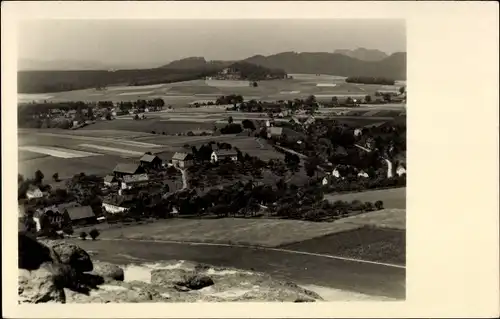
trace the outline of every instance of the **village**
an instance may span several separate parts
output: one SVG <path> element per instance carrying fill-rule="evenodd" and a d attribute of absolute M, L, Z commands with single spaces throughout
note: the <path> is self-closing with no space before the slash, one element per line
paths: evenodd
<path fill-rule="evenodd" d="M 33 179 L 19 178 L 20 226 L 44 235 L 56 236 L 73 234 L 73 228 L 102 223 L 112 223 L 149 218 L 168 218 L 186 215 L 207 215 L 228 216 L 265 214 L 269 216 L 305 219 L 320 221 L 343 216 L 352 212 L 383 208 L 383 202 L 330 203 L 323 198 L 323 194 L 389 187 L 401 187 L 406 185 L 405 144 L 401 144 L 400 137 L 404 135 L 405 128 L 398 124 L 383 123 L 363 127 L 342 125 L 314 114 L 319 104 L 311 100 L 293 102 L 284 107 L 282 101 L 274 103 L 249 102 L 237 104 L 237 111 L 252 112 L 257 104 L 256 110 L 268 113 L 268 119 L 258 121 L 246 119 L 237 124 L 230 115 L 220 132 L 224 134 L 239 133 L 254 137 L 259 144 L 265 143 L 284 156 L 284 160 L 272 159 L 266 161 L 243 152 L 227 143 L 210 142 L 197 148 L 188 145 L 173 154 L 146 152 L 140 159 L 121 162 L 106 176 L 98 177 L 82 173 L 67 182 L 62 189 L 51 189 L 50 185 L 43 183 L 43 173 L 38 171 Z M 207 199 L 214 191 L 223 192 L 228 190 L 247 191 L 235 204 L 235 197 L 226 201 Z M 302 215 L 295 213 L 278 198 L 295 193 L 295 199 L 288 199 L 301 204 Z M 305 197 L 312 201 L 311 206 L 319 208 L 319 213 L 306 204 Z M 220 97 L 221 102 L 234 101 L 235 97 Z M 265 196 L 261 194 L 265 189 L 269 194 Z"/>

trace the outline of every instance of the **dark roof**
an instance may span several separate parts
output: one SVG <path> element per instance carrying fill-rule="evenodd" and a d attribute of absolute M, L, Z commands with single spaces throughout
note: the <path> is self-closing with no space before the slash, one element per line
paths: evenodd
<path fill-rule="evenodd" d="M 232 150 L 219 149 L 214 151 L 217 155 L 218 156 L 237 156 L 238 153 L 236 151 Z"/>
<path fill-rule="evenodd" d="M 146 174 L 137 174 L 133 175 L 123 176 L 123 182 L 127 183 L 131 183 L 148 181 L 149 179 L 148 175 Z"/>
<path fill-rule="evenodd" d="M 71 202 L 64 203 L 57 205 L 57 209 L 60 209 L 58 210 L 62 211 L 67 208 L 79 206 L 79 204 L 75 201 Z"/>
<path fill-rule="evenodd" d="M 173 155 L 172 160 L 184 160 L 189 159 L 189 156 L 190 154 L 182 152 L 177 152 Z"/>
<path fill-rule="evenodd" d="M 106 182 L 110 183 L 114 181 L 115 180 L 115 176 L 111 175 L 108 175 L 104 177 L 104 182 Z"/>
<path fill-rule="evenodd" d="M 140 166 L 136 163 L 120 163 L 114 168 L 113 172 L 132 174 L 133 174 L 137 172 Z"/>
<path fill-rule="evenodd" d="M 122 207 L 129 207 L 133 205 L 136 199 L 134 195 L 121 195 L 123 196 L 117 195 L 110 195 L 112 196 L 108 196 L 103 199 L 103 203 L 106 204 Z"/>
<path fill-rule="evenodd" d="M 70 207 L 66 209 L 71 220 L 79 220 L 88 218 L 95 217 L 95 215 L 91 207 L 89 206 L 81 206 L 77 207 Z"/>
<path fill-rule="evenodd" d="M 155 155 L 145 154 L 141 157 L 140 161 L 142 162 L 146 162 L 151 163 L 156 159 L 161 160 L 158 156 Z"/>

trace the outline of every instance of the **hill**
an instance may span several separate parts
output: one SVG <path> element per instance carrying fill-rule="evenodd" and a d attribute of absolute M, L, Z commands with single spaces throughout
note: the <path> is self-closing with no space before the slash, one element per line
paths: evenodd
<path fill-rule="evenodd" d="M 243 61 L 274 69 L 282 69 L 289 73 L 323 74 L 327 74 L 343 76 L 365 76 L 390 78 L 400 80 L 406 79 L 406 53 L 395 53 L 380 61 L 364 61 L 347 56 L 343 54 L 335 53 L 325 53 L 321 52 L 315 53 L 307 53 L 286 52 L 268 56 L 257 55 L 249 58 Z"/>
<path fill-rule="evenodd" d="M 161 66 L 160 68 L 167 69 L 221 69 L 230 66 L 235 61 L 208 61 L 203 57 L 189 57 L 182 59 L 173 61 L 166 65 Z"/>
<path fill-rule="evenodd" d="M 358 48 L 354 50 L 344 49 L 339 49 L 334 51 L 334 53 L 342 54 L 362 61 L 380 61 L 388 57 L 388 55 L 384 52 L 374 49 Z"/>

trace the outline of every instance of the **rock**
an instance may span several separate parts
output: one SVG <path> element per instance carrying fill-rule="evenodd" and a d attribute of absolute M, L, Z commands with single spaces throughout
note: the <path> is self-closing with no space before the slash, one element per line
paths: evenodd
<path fill-rule="evenodd" d="M 20 270 L 18 279 L 19 283 L 18 294 L 20 303 L 37 303 L 48 302 L 65 303 L 66 301 L 64 290 L 60 285 L 60 279 L 47 267 L 40 267 L 39 269 L 31 271 L 25 270 Z"/>
<path fill-rule="evenodd" d="M 102 277 L 106 281 L 114 280 L 119 281 L 123 281 L 124 279 L 124 270 L 118 266 L 110 263 L 97 261 L 99 262 L 93 262 L 93 270 L 91 274 L 96 275 Z"/>
<path fill-rule="evenodd" d="M 103 285 L 98 288 L 100 289 L 91 290 L 89 294 L 82 294 L 74 292 L 68 289 L 64 289 L 67 297 L 67 303 L 132 303 L 151 302 L 153 298 L 150 292 L 143 290 L 135 289 L 131 289 L 119 286 L 111 285 Z"/>
<path fill-rule="evenodd" d="M 51 252 L 49 248 L 44 245 L 40 243 L 34 238 L 26 234 L 20 232 L 18 235 L 18 266 L 20 269 L 35 270 L 39 268 L 43 263 L 47 262 L 52 261 Z"/>
<path fill-rule="evenodd" d="M 69 265 L 78 272 L 89 272 L 93 270 L 93 264 L 87 252 L 81 248 L 76 245 L 68 243 L 62 242 L 53 243 L 52 248 L 59 258 L 61 263 Z"/>
<path fill-rule="evenodd" d="M 213 285 L 214 285 L 214 281 L 209 276 L 203 275 L 196 275 L 186 278 L 186 279 L 184 283 L 184 286 L 188 287 L 188 288 L 196 290 Z"/>
<path fill-rule="evenodd" d="M 184 285 L 186 278 L 194 274 L 192 272 L 182 269 L 158 269 L 151 272 L 151 284 L 163 285 L 172 287 L 176 285 Z"/>

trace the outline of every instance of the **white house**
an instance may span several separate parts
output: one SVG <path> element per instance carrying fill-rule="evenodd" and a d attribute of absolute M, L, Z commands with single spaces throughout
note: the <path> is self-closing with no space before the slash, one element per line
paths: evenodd
<path fill-rule="evenodd" d="M 368 178 L 369 176 L 366 172 L 362 171 L 361 171 L 356 175 L 359 177 Z"/>
<path fill-rule="evenodd" d="M 329 179 L 325 176 L 322 180 L 322 185 L 325 186 L 329 184 Z"/>
<path fill-rule="evenodd" d="M 271 125 L 270 121 L 268 120 L 266 120 L 266 127 L 270 127 Z"/>
<path fill-rule="evenodd" d="M 111 214 L 121 213 L 127 211 L 129 208 L 118 205 L 103 202 L 102 205 L 103 209 L 107 212 Z"/>
<path fill-rule="evenodd" d="M 336 167 L 332 172 L 332 176 L 337 177 L 335 178 L 339 178 L 341 177 L 340 173 Z"/>
<path fill-rule="evenodd" d="M 214 163 L 221 160 L 228 159 L 232 160 L 233 161 L 237 161 L 238 157 L 237 156 L 237 152 L 233 150 L 216 150 L 212 152 L 211 157 L 211 161 Z"/>
<path fill-rule="evenodd" d="M 396 174 L 399 176 L 403 176 L 401 175 L 406 174 L 406 170 L 404 166 L 400 165 L 400 167 L 399 165 L 396 171 Z"/>
<path fill-rule="evenodd" d="M 37 187 L 31 185 L 26 193 L 26 196 L 28 200 L 38 198 L 42 198 L 43 196 L 43 194 L 41 190 Z"/>
<path fill-rule="evenodd" d="M 354 136 L 361 136 L 362 134 L 362 130 L 358 128 L 354 130 Z"/>

